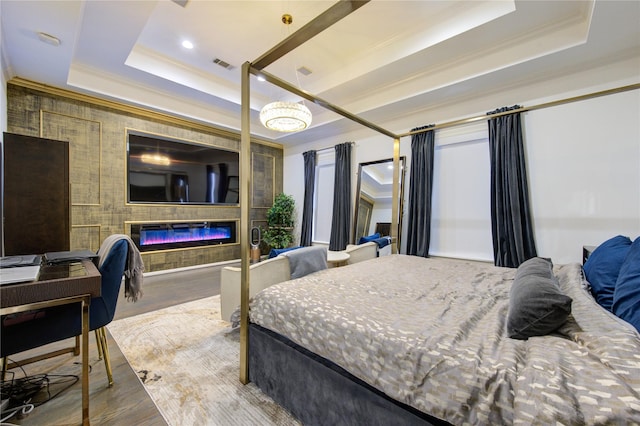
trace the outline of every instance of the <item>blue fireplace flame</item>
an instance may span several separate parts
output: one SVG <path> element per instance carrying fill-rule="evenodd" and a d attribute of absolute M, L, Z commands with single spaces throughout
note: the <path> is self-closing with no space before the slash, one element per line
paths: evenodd
<path fill-rule="evenodd" d="M 141 229 L 140 234 L 140 245 L 144 246 L 149 245 L 166 244 L 197 241 L 224 240 L 232 238 L 232 231 L 230 226 L 215 226 L 214 227 L 196 228 L 190 227 L 147 230 Z"/>
<path fill-rule="evenodd" d="M 215 221 L 209 222 L 195 222 L 166 223 L 131 224 L 131 237 L 140 251 L 150 251 L 174 249 L 211 245 L 236 244 L 236 221 L 227 221 L 221 222 Z"/>

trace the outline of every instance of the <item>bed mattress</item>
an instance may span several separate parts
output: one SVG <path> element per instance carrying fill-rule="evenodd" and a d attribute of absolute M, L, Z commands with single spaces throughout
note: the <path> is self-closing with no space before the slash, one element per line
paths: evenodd
<path fill-rule="evenodd" d="M 613 422 L 640 422 L 640 339 L 635 329 L 599 307 L 586 291 L 581 266 L 575 263 L 555 268 L 562 290 L 573 299 L 572 314 L 566 324 L 551 335 L 518 340 L 507 337 L 505 327 L 510 287 L 516 270 L 478 262 L 399 255 L 391 255 L 339 268 L 333 268 L 270 287 L 255 296 L 250 302 L 250 321 L 286 337 L 334 363 L 397 401 L 454 424 L 591 424 Z"/>

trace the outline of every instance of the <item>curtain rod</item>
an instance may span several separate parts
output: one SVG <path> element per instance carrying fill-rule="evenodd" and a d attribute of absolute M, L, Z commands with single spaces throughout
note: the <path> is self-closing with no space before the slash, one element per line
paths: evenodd
<path fill-rule="evenodd" d="M 420 130 L 404 133 L 397 135 L 400 137 L 410 136 L 428 131 L 455 126 L 498 117 L 505 115 L 523 112 L 535 110 L 564 104 L 623 92 L 640 89 L 640 83 L 639 83 L 592 93 L 544 103 L 527 107 L 523 107 L 499 113 L 488 115 L 485 114 L 463 119 L 437 124 L 427 129 Z"/>
<path fill-rule="evenodd" d="M 333 145 L 335 146 L 326 147 L 314 150 L 312 149 L 306 151 L 314 151 L 317 153 L 324 151 L 330 150 L 336 148 L 334 147 L 338 145 Z M 344 143 L 348 143 L 353 146 L 353 145 L 357 144 L 356 143 L 352 141 L 350 142 L 346 142 Z"/>

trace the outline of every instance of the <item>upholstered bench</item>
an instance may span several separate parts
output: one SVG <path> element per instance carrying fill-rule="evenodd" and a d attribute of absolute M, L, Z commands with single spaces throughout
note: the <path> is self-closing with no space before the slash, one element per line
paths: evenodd
<path fill-rule="evenodd" d="M 251 297 L 269 286 L 291 279 L 291 269 L 288 256 L 281 254 L 273 258 L 257 263 L 250 265 L 250 290 L 249 295 Z M 241 276 L 241 268 L 237 267 L 226 266 L 221 269 L 221 316 L 223 320 L 229 321 L 231 316 L 240 304 Z M 347 261 L 347 265 L 370 259 L 377 257 L 377 245 L 374 241 L 359 245 L 349 245 L 345 251 L 350 256 Z"/>
<path fill-rule="evenodd" d="M 267 287 L 290 279 L 290 270 L 289 261 L 286 256 L 279 256 L 250 265 L 250 297 Z M 241 268 L 226 266 L 221 270 L 221 315 L 223 320 L 229 321 L 232 314 L 240 304 L 241 278 Z"/>

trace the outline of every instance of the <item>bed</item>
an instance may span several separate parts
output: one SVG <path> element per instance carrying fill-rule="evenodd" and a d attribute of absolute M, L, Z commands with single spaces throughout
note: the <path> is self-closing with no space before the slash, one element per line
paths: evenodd
<path fill-rule="evenodd" d="M 339 268 L 326 270 L 269 287 L 250 300 L 249 379 L 306 424 L 619 424 L 640 423 L 640 337 L 634 327 L 599 306 L 589 292 L 581 264 L 553 265 L 550 273 L 560 290 L 559 298 L 570 298 L 570 307 L 557 330 L 526 338 L 509 338 L 514 301 L 511 289 L 518 284 L 521 269 L 503 268 L 480 262 L 400 255 L 394 254 Z"/>
<path fill-rule="evenodd" d="M 530 276 L 515 269 L 500 268 L 484 263 L 397 255 L 398 203 L 392 202 L 391 255 L 315 273 L 271 286 L 250 298 L 249 249 L 250 234 L 249 207 L 250 175 L 241 173 L 240 212 L 241 276 L 240 382 L 253 382 L 307 425 L 372 424 L 640 424 L 640 337 L 634 327 L 599 306 L 588 290 L 581 264 L 550 266 L 543 288 L 554 287 L 548 299 L 521 291 Z M 392 200 L 399 200 L 400 138 L 414 133 L 396 134 L 311 94 L 265 71 L 266 67 L 359 8 L 367 2 L 344 0 L 335 4 L 254 61 L 242 64 L 241 170 L 250 170 L 251 119 L 250 82 L 251 74 L 393 140 L 394 171 Z M 514 304 L 531 301 L 553 305 L 551 312 L 523 322 L 518 313 L 538 312 L 538 309 L 513 309 Z M 528 336 L 529 328 L 537 332 Z"/>

